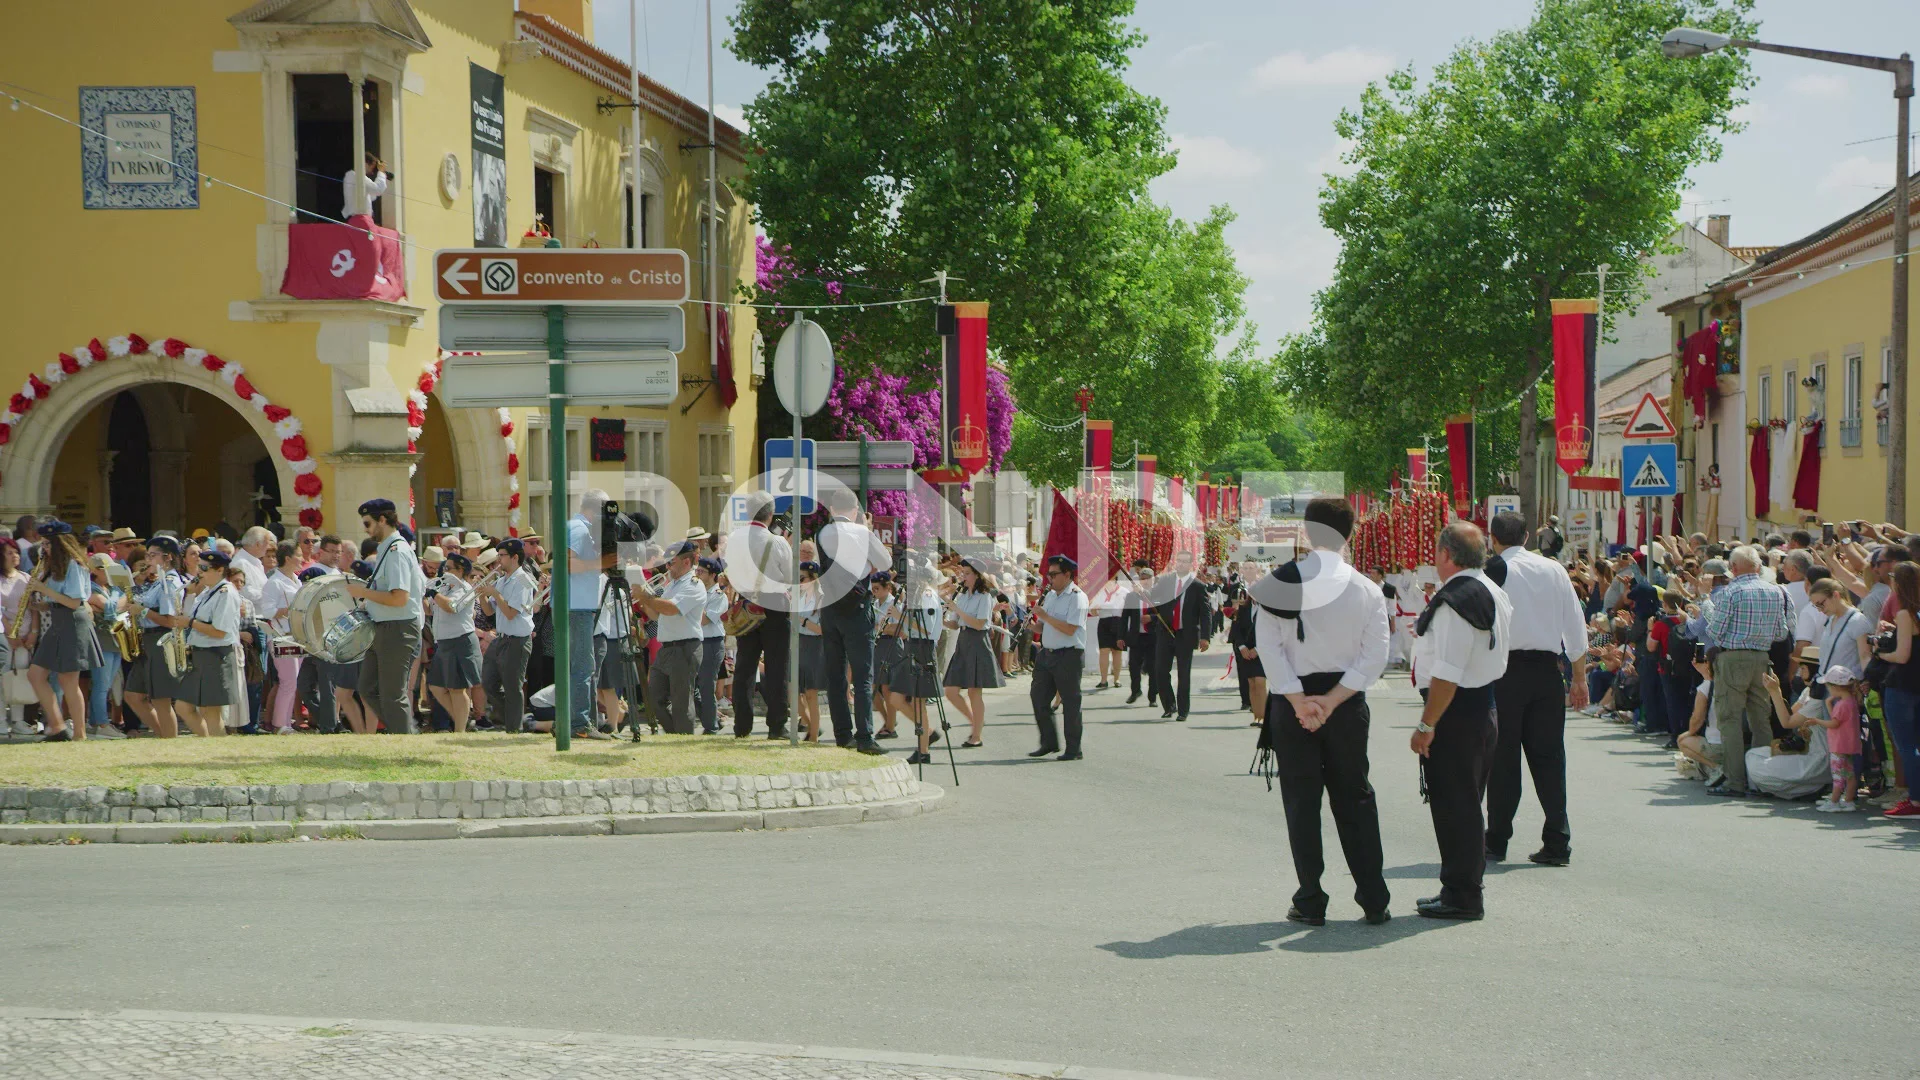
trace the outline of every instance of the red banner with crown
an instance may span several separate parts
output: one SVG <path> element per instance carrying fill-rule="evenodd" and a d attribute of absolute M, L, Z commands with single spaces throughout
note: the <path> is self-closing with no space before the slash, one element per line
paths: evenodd
<path fill-rule="evenodd" d="M 1569 476 L 1580 472 L 1592 463 L 1596 401 L 1596 354 L 1599 331 L 1599 308 L 1596 300 L 1552 300 L 1552 327 L 1556 462 Z"/>
<path fill-rule="evenodd" d="M 987 435 L 987 330 L 988 302 L 969 302 L 938 306 L 936 319 L 944 350 L 943 385 L 943 432 L 948 461 L 976 474 L 988 464 Z"/>

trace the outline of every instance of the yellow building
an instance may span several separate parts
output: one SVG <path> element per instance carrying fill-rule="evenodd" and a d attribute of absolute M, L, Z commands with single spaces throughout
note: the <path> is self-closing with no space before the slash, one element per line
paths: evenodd
<path fill-rule="evenodd" d="M 3 313 L 12 330 L 0 360 L 0 515 L 35 513 L 150 530 L 251 523 L 272 507 L 357 538 L 356 505 L 375 496 L 414 501 L 424 530 L 446 504 L 455 525 L 493 533 L 545 531 L 549 476 L 545 410 L 453 409 L 437 400 L 438 313 L 430 271 L 432 251 L 487 240 L 517 246 L 541 218 L 560 246 L 677 248 L 689 253 L 692 297 L 732 299 L 755 265 L 751 209 L 731 196 L 743 168 L 742 134 L 719 123 L 717 207 L 707 205 L 707 111 L 642 77 L 639 109 L 628 109 L 628 67 L 591 45 L 591 0 L 267 0 L 242 8 L 236 0 L 102 0 L 84 5 L 30 4 L 11 12 L 0 68 L 17 103 L 0 121 L 13 166 L 0 177 L 0 198 L 15 209 Z M 706 307 L 690 301 L 672 406 L 571 408 L 567 417 L 574 482 L 657 503 L 666 527 L 716 526 L 734 482 L 749 475 L 756 399 L 750 374 L 751 310 L 731 305 L 728 355 L 737 402 L 726 408 L 710 365 Z M 392 181 L 371 216 L 401 239 L 385 253 L 366 239 L 314 260 L 310 226 L 342 231 L 345 180 L 366 152 L 383 159 Z M 592 419 L 625 421 L 601 442 L 625 462 L 587 462 Z M 348 297 L 298 298 L 285 288 L 353 291 Z M 702 222 L 716 221 L 711 286 Z M 629 194 L 637 184 L 642 212 L 634 230 Z"/>
<path fill-rule="evenodd" d="M 1744 396 L 1744 443 L 1734 467 L 1744 474 L 1742 496 L 1722 507 L 1723 521 L 1741 506 L 1750 536 L 1767 528 L 1804 522 L 1884 518 L 1886 493 L 1887 426 L 1876 410 L 1876 394 L 1887 381 L 1890 364 L 1892 198 L 1888 195 L 1800 240 L 1770 251 L 1716 287 L 1716 298 L 1729 297 L 1738 305 L 1741 377 Z M 1794 425 L 1770 438 L 1769 510 L 1756 521 L 1749 456 L 1754 425 L 1780 426 L 1775 420 Z M 1793 506 L 1792 491 L 1806 430 L 1818 419 L 1819 493 L 1816 506 Z M 1678 328 L 1698 327 L 1701 316 L 1717 310 L 1711 297 L 1695 311 L 1673 313 L 1693 316 Z M 1920 492 L 1920 475 L 1908 470 L 1908 505 Z M 1910 398 L 1909 430 L 1920 398 Z"/>

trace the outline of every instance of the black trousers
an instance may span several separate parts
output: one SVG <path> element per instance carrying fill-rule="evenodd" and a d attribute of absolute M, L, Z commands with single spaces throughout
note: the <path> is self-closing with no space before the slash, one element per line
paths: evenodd
<path fill-rule="evenodd" d="M 1523 755 L 1545 818 L 1542 830 L 1543 850 L 1559 855 L 1570 852 L 1570 832 L 1566 808 L 1565 691 L 1558 656 L 1544 652 L 1512 651 L 1505 676 L 1496 681 L 1497 735 L 1487 782 L 1485 850 L 1504 858 L 1513 832 L 1513 820 L 1522 798 L 1521 764 Z"/>
<path fill-rule="evenodd" d="M 309 656 L 300 667 L 297 679 L 297 699 L 305 704 L 311 717 L 320 733 L 329 734 L 336 732 L 340 726 L 333 685 L 322 669 L 322 664 Z"/>
<path fill-rule="evenodd" d="M 1188 716 L 1190 701 L 1191 667 L 1195 649 L 1193 645 L 1183 643 L 1178 635 L 1156 634 L 1155 642 L 1154 692 L 1164 712 L 1171 711 L 1182 717 Z"/>
<path fill-rule="evenodd" d="M 1153 676 L 1156 652 L 1155 640 L 1150 634 L 1138 634 L 1128 640 L 1128 668 L 1132 693 L 1139 694 L 1142 689 L 1142 678 L 1146 678 L 1149 704 L 1156 700 L 1157 690 Z"/>
<path fill-rule="evenodd" d="M 1441 901 L 1467 910 L 1480 911 L 1484 908 L 1482 887 L 1485 865 L 1486 830 L 1481 806 L 1488 779 L 1488 764 L 1495 740 L 1494 687 L 1491 683 L 1481 687 L 1457 688 L 1447 710 L 1443 713 L 1422 767 L 1441 861 Z"/>
<path fill-rule="evenodd" d="M 845 746 L 872 743 L 871 710 L 873 651 L 873 624 L 869 606 L 866 602 L 854 603 L 851 596 L 829 606 L 819 613 L 826 678 L 825 692 L 836 743 Z M 852 678 L 852 700 L 849 708 L 848 674 Z"/>
<path fill-rule="evenodd" d="M 787 684 L 790 622 L 788 612 L 769 610 L 759 626 L 736 639 L 738 649 L 731 696 L 735 708 L 734 733 L 742 737 L 751 734 L 754 726 L 754 691 L 757 684 L 762 688 L 767 705 L 767 731 L 771 738 L 786 734 L 788 719 Z M 759 668 L 763 659 L 765 664 L 764 681 L 760 676 Z"/>
<path fill-rule="evenodd" d="M 1066 753 L 1080 752 L 1082 733 L 1082 693 L 1080 683 L 1085 661 L 1085 651 L 1077 648 L 1043 649 L 1036 650 L 1030 693 L 1030 699 L 1039 733 L 1040 748 L 1051 751 L 1061 748 L 1054 719 L 1053 698 L 1058 693 L 1064 720 Z"/>
<path fill-rule="evenodd" d="M 1308 916 L 1324 916 L 1329 896 L 1319 884 L 1324 868 L 1321 813 L 1322 795 L 1330 808 L 1348 868 L 1355 881 L 1354 898 L 1366 912 L 1385 909 L 1391 897 L 1383 875 L 1383 854 L 1376 795 L 1370 784 L 1368 746 L 1371 713 L 1363 692 L 1342 703 L 1319 729 L 1309 733 L 1299 722 L 1291 702 L 1276 692 L 1267 698 L 1267 715 L 1298 886 L 1292 902 Z M 1339 682 L 1340 672 L 1303 676 L 1304 691 L 1310 695 L 1324 694 Z"/>

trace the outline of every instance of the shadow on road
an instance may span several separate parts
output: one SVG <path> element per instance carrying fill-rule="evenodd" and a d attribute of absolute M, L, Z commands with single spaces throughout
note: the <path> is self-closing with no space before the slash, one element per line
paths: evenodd
<path fill-rule="evenodd" d="M 1375 948 L 1426 931 L 1442 928 L 1452 923 L 1407 916 L 1380 926 L 1369 926 L 1359 921 L 1332 921 L 1320 928 L 1287 922 L 1243 924 L 1203 924 L 1178 930 L 1146 942 L 1115 941 L 1097 947 L 1126 959 L 1155 960 L 1186 956 L 1224 956 L 1280 950 L 1303 952 L 1348 952 Z"/>

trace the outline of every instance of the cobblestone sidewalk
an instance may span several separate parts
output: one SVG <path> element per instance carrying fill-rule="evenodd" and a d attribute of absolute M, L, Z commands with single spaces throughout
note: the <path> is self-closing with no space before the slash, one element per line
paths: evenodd
<path fill-rule="evenodd" d="M 1014 1080 L 1031 1077 L 1121 1078 L 1134 1075 L 1056 1065 L 962 1060 L 950 1067 L 934 1057 L 797 1047 L 440 1025 L 137 1013 L 93 1015 L 0 1009 L 0 1078 L 140 1077 L 144 1080 L 378 1080 L 608 1080 L 643 1077 L 652 1080 Z"/>

